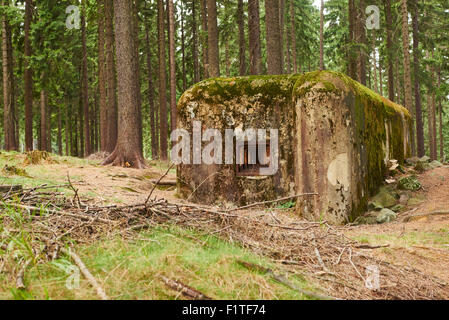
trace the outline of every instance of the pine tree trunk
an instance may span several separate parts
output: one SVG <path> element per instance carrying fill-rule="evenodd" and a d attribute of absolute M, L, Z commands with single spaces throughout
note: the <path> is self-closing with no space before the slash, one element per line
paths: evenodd
<path fill-rule="evenodd" d="M 70 104 L 66 102 L 65 126 L 65 129 L 64 127 L 65 133 L 65 154 L 66 156 L 70 156 L 71 146 L 71 139 L 70 116 Z"/>
<path fill-rule="evenodd" d="M 13 69 L 12 44 L 11 37 L 11 28 L 9 24 L 9 20 L 4 13 L 2 20 L 2 54 L 3 76 L 3 93 L 4 111 L 3 115 L 4 123 L 4 132 L 5 150 L 18 150 L 18 146 L 16 144 L 16 131 L 14 113 L 14 85 L 13 76 L 14 78 Z M 9 2 L 5 1 L 2 1 L 2 6 L 7 6 Z"/>
<path fill-rule="evenodd" d="M 319 68 L 320 70 L 324 70 L 324 2 L 325 1 L 321 0 L 320 11 L 320 55 Z"/>
<path fill-rule="evenodd" d="M 151 142 L 151 151 L 152 159 L 158 159 L 158 140 L 156 135 L 157 127 L 156 129 L 157 124 L 155 120 L 155 114 L 156 112 L 154 102 L 154 94 L 153 71 L 151 59 L 151 51 L 149 35 L 149 28 L 148 23 L 145 23 L 145 39 L 147 58 L 148 87 L 148 91 L 147 91 L 149 103 L 150 120 Z"/>
<path fill-rule="evenodd" d="M 405 106 L 413 117 L 413 112 L 412 108 L 413 106 L 411 77 L 410 66 L 409 41 L 409 32 L 408 19 L 407 4 L 407 0 L 402 0 L 402 32 L 403 44 L 404 66 L 404 90 Z M 414 156 L 416 153 L 416 146 L 414 130 L 412 126 L 411 135 L 411 151 Z"/>
<path fill-rule="evenodd" d="M 194 83 L 198 83 L 200 80 L 199 58 L 198 54 L 199 50 L 198 30 L 197 21 L 196 5 L 197 1 L 193 0 L 192 3 L 192 31 L 193 47 L 192 54 L 193 58 L 194 78 Z"/>
<path fill-rule="evenodd" d="M 219 40 L 217 20 L 217 13 L 216 0 L 207 0 L 208 37 L 208 51 L 209 73 L 210 77 L 220 77 L 219 54 Z"/>
<path fill-rule="evenodd" d="M 439 142 L 440 160 L 443 161 L 444 161 L 444 140 L 442 127 L 443 127 L 442 105 L 441 99 L 438 99 L 439 109 L 438 107 L 439 119 Z M 438 83 L 437 85 L 439 89 L 441 85 L 441 75 L 439 70 L 438 75 Z"/>
<path fill-rule="evenodd" d="M 377 76 L 377 70 L 376 51 L 376 36 L 374 28 L 372 31 L 372 46 L 373 64 L 373 77 L 374 77 L 373 81 L 374 85 L 374 91 L 377 93 L 379 93 L 378 87 Z"/>
<path fill-rule="evenodd" d="M 131 25 L 133 34 L 132 38 L 134 42 L 133 49 L 134 47 L 133 65 L 132 63 L 133 71 L 133 86 L 137 99 L 137 118 L 136 125 L 138 126 L 139 138 L 139 144 L 140 152 L 143 153 L 143 130 L 141 117 L 142 111 L 142 103 L 140 81 L 140 69 L 139 62 L 140 58 L 139 49 L 139 21 L 138 12 L 139 0 L 133 0 L 132 3 L 132 16 Z"/>
<path fill-rule="evenodd" d="M 57 117 L 58 123 L 58 134 L 57 138 L 58 150 L 58 154 L 62 156 L 62 114 L 61 116 L 62 110 L 62 106 L 63 105 L 59 104 L 58 109 L 58 113 Z"/>
<path fill-rule="evenodd" d="M 201 1 L 201 5 L 202 27 L 202 43 L 203 65 L 203 79 L 208 78 L 209 78 L 209 70 L 208 43 L 208 29 L 207 4 L 207 0 L 200 0 Z"/>
<path fill-rule="evenodd" d="M 237 22 L 238 23 L 239 35 L 239 73 L 241 76 L 246 75 L 246 61 L 245 54 L 246 50 L 245 45 L 245 35 L 244 14 L 244 7 L 243 0 L 238 0 Z"/>
<path fill-rule="evenodd" d="M 25 34 L 24 39 L 24 51 L 25 55 L 24 64 L 24 85 L 25 95 L 24 99 L 25 105 L 25 150 L 29 151 L 33 150 L 33 86 L 32 71 L 29 60 L 31 58 L 32 52 L 30 37 L 30 31 L 32 16 L 32 0 L 26 0 L 25 5 L 25 21 L 24 30 Z"/>
<path fill-rule="evenodd" d="M 362 46 L 366 45 L 366 34 L 365 27 L 366 23 L 365 12 L 365 4 L 364 0 L 358 0 L 356 10 L 356 29 L 355 27 L 356 43 L 360 46 L 357 50 L 357 61 L 356 65 L 357 75 L 357 79 L 361 84 L 366 85 L 366 58 L 365 51 Z"/>
<path fill-rule="evenodd" d="M 104 5 L 99 1 L 98 8 L 98 78 L 99 94 L 100 134 L 100 151 L 107 151 L 108 118 L 108 107 L 107 102 L 106 79 L 106 72 L 107 74 L 105 59 L 105 17 L 104 19 L 105 12 Z"/>
<path fill-rule="evenodd" d="M 273 75 L 282 74 L 282 62 L 281 37 L 279 17 L 279 0 L 266 0 L 265 3 L 266 23 L 267 55 L 267 60 L 268 74 Z"/>
<path fill-rule="evenodd" d="M 348 39 L 348 50 L 347 54 L 348 60 L 348 74 L 352 79 L 357 80 L 356 66 L 357 58 L 356 51 L 353 47 L 353 45 L 356 41 L 355 31 L 356 29 L 356 9 L 355 5 L 354 0 L 348 0 L 348 17 L 349 23 L 348 32 L 349 30 Z"/>
<path fill-rule="evenodd" d="M 171 118 L 170 116 L 171 124 L 171 129 L 172 131 L 176 129 L 177 114 L 176 101 L 176 70 L 175 47 L 175 17 L 173 0 L 168 0 L 168 5 L 169 11 L 168 9 L 169 19 L 169 58 L 170 64 L 169 62 L 170 68 L 170 104 Z"/>
<path fill-rule="evenodd" d="M 279 20 L 280 40 L 280 45 L 281 57 L 280 61 L 281 65 L 281 74 L 285 73 L 285 64 L 284 62 L 285 56 L 284 47 L 285 49 L 284 42 L 284 36 L 285 16 L 284 10 L 285 8 L 285 0 L 279 0 Z"/>
<path fill-rule="evenodd" d="M 168 138 L 167 129 L 167 107 L 166 84 L 166 75 L 165 44 L 165 35 L 164 12 L 164 6 L 162 0 L 158 0 L 158 26 L 159 60 L 159 108 L 160 130 L 160 135 L 159 133 L 160 141 L 160 158 L 163 160 L 167 160 L 167 136 Z"/>
<path fill-rule="evenodd" d="M 107 114 L 108 120 L 107 131 L 107 144 L 106 151 L 111 152 L 114 150 L 117 140 L 117 125 L 118 121 L 116 93 L 116 87 L 117 83 L 116 78 L 116 69 L 114 61 L 114 9 L 112 1 L 105 1 L 105 43 L 106 65 L 107 100 Z"/>
<path fill-rule="evenodd" d="M 250 74 L 257 75 L 262 73 L 262 65 L 261 42 L 260 36 L 261 32 L 260 27 L 259 0 L 248 0 L 248 23 L 249 35 L 248 33 L 249 40 L 250 70 Z"/>
<path fill-rule="evenodd" d="M 383 83 L 382 72 L 382 68 L 381 61 L 379 61 L 379 92 L 382 97 L 383 95 Z"/>
<path fill-rule="evenodd" d="M 437 149 L 438 151 L 437 144 L 437 130 L 436 125 L 437 127 L 436 120 L 436 92 L 434 88 L 432 91 L 431 110 L 430 117 L 431 115 L 432 129 L 432 146 L 431 159 L 436 161 L 437 157 Z M 437 76 L 436 72 L 432 72 L 432 78 L 436 80 Z M 433 54 L 432 52 L 432 56 L 433 58 Z"/>
<path fill-rule="evenodd" d="M 420 88 L 419 75 L 419 58 L 420 53 L 419 44 L 419 34 L 418 11 L 418 0 L 413 0 L 415 8 L 414 8 L 412 16 L 413 28 L 413 47 L 414 81 L 415 105 L 416 131 L 417 141 L 417 154 L 419 158 L 425 155 L 424 138 L 424 134 L 422 114 L 422 109 Z"/>
<path fill-rule="evenodd" d="M 287 74 L 291 74 L 292 73 L 291 52 L 291 38 L 290 34 L 291 18 L 288 13 L 289 12 L 290 4 L 291 0 L 286 2 L 285 7 L 286 5 L 286 18 L 288 15 L 288 21 L 286 20 L 285 32 L 286 52 L 286 68 Z"/>
<path fill-rule="evenodd" d="M 182 88 L 184 93 L 187 89 L 187 84 L 186 63 L 185 42 L 185 32 L 184 27 L 185 23 L 184 18 L 184 1 L 181 1 L 181 52 L 182 58 L 181 56 L 182 62 L 182 84 L 183 82 Z"/>
<path fill-rule="evenodd" d="M 42 88 L 40 92 L 40 149 L 45 151 L 47 148 L 47 110 L 46 103 L 47 105 L 46 97 L 46 93 L 45 89 Z M 45 77 L 45 76 L 44 72 L 41 76 L 41 86 L 43 85 L 43 81 Z"/>
<path fill-rule="evenodd" d="M 391 0 L 383 0 L 385 14 L 387 33 L 387 45 L 386 49 L 387 53 L 387 67 L 388 89 L 388 96 L 391 101 L 395 101 L 394 83 L 393 58 L 393 38 L 392 27 L 393 21 L 392 23 L 391 4 Z"/>
<path fill-rule="evenodd" d="M 297 60 L 296 36 L 295 33 L 296 29 L 295 26 L 296 22 L 294 0 L 290 0 L 290 9 L 291 29 L 290 33 L 291 39 L 291 53 L 292 57 L 291 58 L 293 69 L 293 73 L 298 73 Z"/>
<path fill-rule="evenodd" d="M 110 156 L 105 160 L 103 164 L 111 164 L 117 166 L 121 166 L 137 168 L 142 168 L 146 167 L 141 150 L 139 127 L 137 124 L 140 119 L 139 115 L 138 98 L 135 85 L 137 83 L 133 59 L 135 56 L 136 45 L 134 37 L 133 16 L 133 3 L 127 0 L 114 0 L 115 45 L 116 49 L 117 68 L 118 84 L 118 134 L 116 147 Z"/>
<path fill-rule="evenodd" d="M 84 123 L 84 156 L 86 157 L 91 154 L 90 128 L 89 106 L 88 87 L 87 52 L 86 37 L 86 33 L 85 16 L 84 11 L 81 17 L 81 22 L 82 44 L 82 99 L 83 103 Z M 85 4 L 83 1 L 83 11 L 85 10 L 84 6 Z"/>

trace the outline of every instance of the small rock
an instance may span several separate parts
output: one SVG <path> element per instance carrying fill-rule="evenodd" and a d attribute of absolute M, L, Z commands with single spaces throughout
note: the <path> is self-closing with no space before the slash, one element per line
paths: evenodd
<path fill-rule="evenodd" d="M 393 211 L 397 213 L 398 212 L 399 212 L 405 208 L 405 206 L 400 204 L 398 204 L 394 206 L 390 209 Z"/>
<path fill-rule="evenodd" d="M 423 202 L 424 201 L 423 199 L 415 198 L 411 198 L 407 201 L 407 205 L 410 206 L 414 206 L 419 204 Z"/>
<path fill-rule="evenodd" d="M 373 201 L 370 201 L 368 204 L 368 210 L 375 211 L 379 211 L 383 209 L 383 206 Z"/>
<path fill-rule="evenodd" d="M 442 166 L 442 163 L 436 160 L 435 160 L 431 162 L 430 163 L 429 165 L 432 169 L 437 168 Z"/>
<path fill-rule="evenodd" d="M 410 158 L 409 158 L 405 160 L 407 164 L 412 165 L 414 165 L 421 159 L 415 156 Z"/>
<path fill-rule="evenodd" d="M 410 197 L 409 196 L 407 193 L 402 193 L 401 195 L 400 193 L 399 203 L 402 205 L 406 205 Z"/>
<path fill-rule="evenodd" d="M 430 157 L 429 157 L 425 155 L 426 156 L 424 156 L 420 158 L 419 157 L 419 161 L 424 162 L 429 162 L 430 161 Z"/>
<path fill-rule="evenodd" d="M 385 223 L 390 222 L 397 218 L 397 214 L 393 211 L 389 209 L 385 208 L 380 211 L 376 218 L 377 223 Z"/>
<path fill-rule="evenodd" d="M 404 177 L 400 179 L 399 180 L 397 186 L 398 189 L 403 190 L 407 190 L 416 191 L 421 189 L 422 188 L 422 184 L 420 183 L 415 175 L 411 175 L 413 176 Z"/>
<path fill-rule="evenodd" d="M 376 204 L 382 208 L 379 209 L 384 208 L 386 208 L 394 206 L 397 202 L 397 198 L 396 197 L 397 195 L 395 191 L 390 190 L 391 188 L 386 187 L 382 187 L 376 195 L 372 198 L 372 202 Z"/>

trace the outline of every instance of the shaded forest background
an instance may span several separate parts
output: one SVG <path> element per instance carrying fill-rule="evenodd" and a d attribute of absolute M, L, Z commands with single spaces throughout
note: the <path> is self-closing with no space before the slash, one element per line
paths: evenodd
<path fill-rule="evenodd" d="M 443 159 L 449 151 L 449 65 L 449 3 L 445 0 L 331 0 L 325 1 L 295 0 L 188 0 L 81 1 L 31 0 L 22 1 L 2 0 L 0 15 L 2 20 L 1 90 L 1 149 L 26 151 L 34 149 L 81 157 L 101 151 L 111 153 L 132 135 L 120 138 L 120 133 L 134 131 L 136 136 L 127 148 L 135 150 L 137 157 L 167 160 L 170 135 L 176 123 L 176 102 L 184 91 L 194 84 L 208 77 L 249 75 L 302 73 L 319 69 L 342 71 L 382 95 L 406 107 L 414 116 L 413 153 L 420 156 L 427 154 L 433 159 Z M 364 10 L 370 5 L 376 5 L 380 10 L 379 28 L 368 29 L 365 22 L 372 16 Z M 67 28 L 66 20 L 73 12 L 65 12 L 69 5 L 78 5 L 80 15 L 79 28 Z M 131 118 L 129 122 L 120 121 L 120 115 Z"/>

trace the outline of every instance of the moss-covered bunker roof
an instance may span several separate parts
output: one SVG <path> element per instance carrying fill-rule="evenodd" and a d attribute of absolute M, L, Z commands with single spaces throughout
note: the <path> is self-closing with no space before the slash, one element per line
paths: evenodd
<path fill-rule="evenodd" d="M 306 73 L 298 79 L 294 86 L 294 95 L 301 96 L 312 90 L 317 90 L 323 92 L 333 92 L 338 93 L 342 91 L 348 92 L 350 89 L 354 94 L 375 102 L 379 105 L 383 105 L 385 111 L 389 114 L 402 113 L 405 117 L 410 117 L 409 111 L 401 105 L 397 104 L 382 96 L 351 78 L 343 73 L 324 70 L 326 71 L 317 71 Z"/>
<path fill-rule="evenodd" d="M 383 106 L 385 112 L 391 115 L 400 113 L 407 117 L 411 117 L 407 109 L 383 97 L 361 84 L 342 73 L 327 70 L 310 72 L 303 75 L 298 74 L 288 75 L 262 75 L 226 78 L 213 78 L 202 81 L 188 89 L 181 97 L 178 104 L 178 109 L 181 110 L 191 101 L 197 101 L 201 100 L 209 104 L 219 104 L 243 95 L 250 96 L 260 95 L 260 101 L 269 106 L 273 98 L 286 98 L 290 99 L 292 95 L 297 96 L 303 96 L 309 91 L 332 92 L 338 93 L 342 91 L 347 92 L 351 90 L 355 95 L 359 95 L 368 100 L 375 101 L 377 106 Z"/>

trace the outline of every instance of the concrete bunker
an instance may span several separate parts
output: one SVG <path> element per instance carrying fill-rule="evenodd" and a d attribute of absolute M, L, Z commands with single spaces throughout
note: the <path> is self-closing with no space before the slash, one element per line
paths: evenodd
<path fill-rule="evenodd" d="M 296 213 L 310 220 L 325 219 L 334 223 L 342 223 L 353 220 L 365 209 L 368 197 L 376 192 L 382 183 L 387 169 L 386 162 L 390 159 L 397 159 L 401 164 L 409 154 L 409 133 L 411 118 L 406 109 L 382 97 L 343 74 L 329 71 L 318 71 L 301 75 L 259 76 L 209 79 L 199 83 L 185 92 L 178 103 L 178 127 L 193 136 L 195 125 L 202 134 L 209 129 L 217 130 L 224 138 L 230 130 L 234 130 L 233 145 L 235 152 L 232 163 L 182 163 L 177 166 L 177 184 L 179 196 L 195 202 L 211 204 L 225 204 L 230 202 L 240 205 L 298 194 L 317 192 L 317 196 L 297 199 Z M 240 137 L 239 133 L 251 128 L 266 129 L 268 142 L 257 146 L 257 150 L 263 149 L 267 155 L 275 153 L 279 156 L 275 174 L 261 175 L 257 173 L 263 163 L 249 161 L 251 140 L 246 136 Z M 270 150 L 271 129 L 277 129 L 278 150 Z M 230 140 L 223 138 L 221 142 L 223 151 Z M 210 141 L 206 139 L 200 141 L 202 147 L 206 147 Z M 237 164 L 237 157 L 244 157 L 243 164 Z M 188 141 L 191 151 L 195 147 L 193 141 Z"/>

